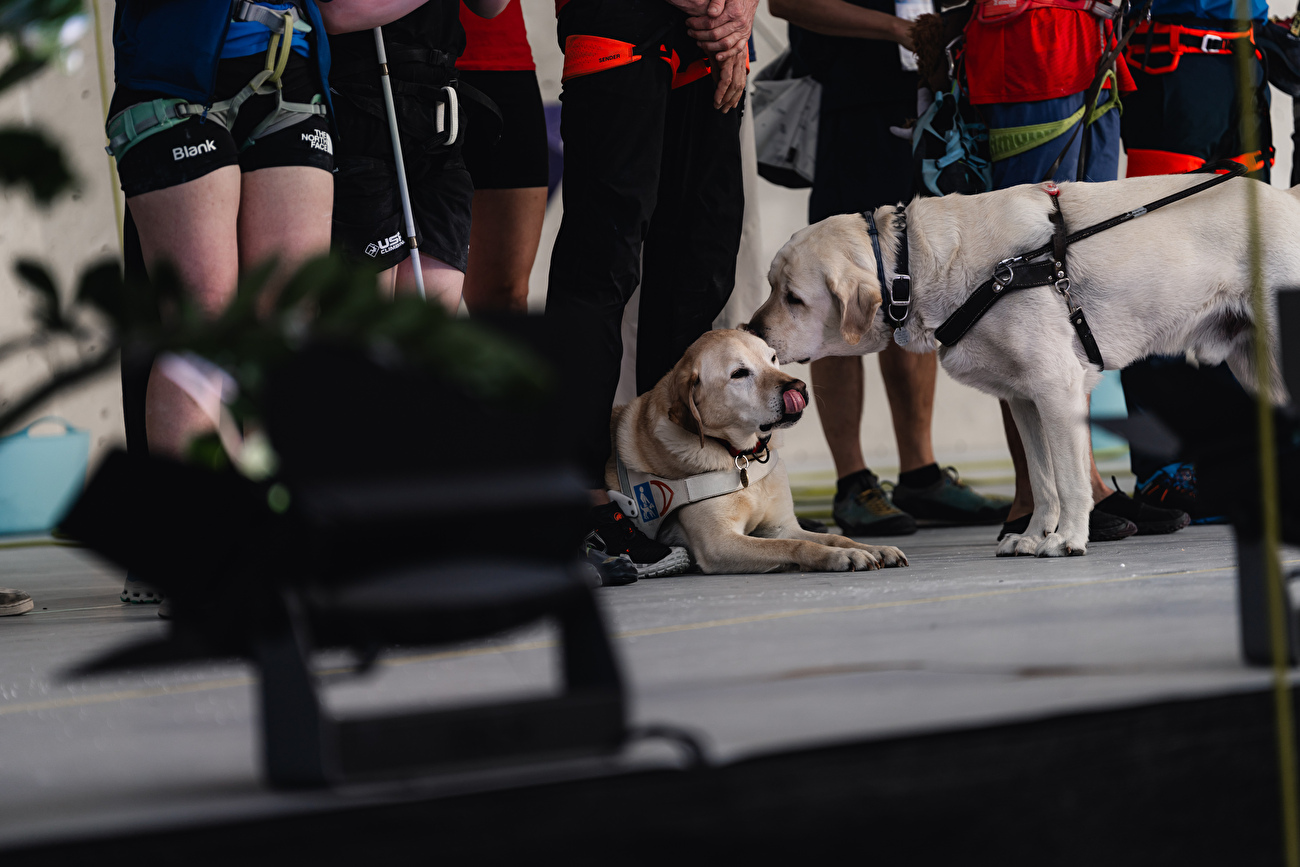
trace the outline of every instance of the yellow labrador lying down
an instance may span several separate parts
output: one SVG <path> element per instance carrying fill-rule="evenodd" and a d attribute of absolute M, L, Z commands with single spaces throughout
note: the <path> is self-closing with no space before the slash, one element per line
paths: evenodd
<path fill-rule="evenodd" d="M 841 536 L 804 531 L 797 523 L 786 470 L 778 454 L 777 431 L 797 423 L 807 402 L 806 384 L 781 372 L 772 349 L 756 336 L 735 330 L 716 330 L 703 335 L 655 388 L 631 403 L 613 410 L 612 431 L 616 453 L 606 467 L 606 481 L 615 496 L 622 487 L 643 528 L 666 544 L 686 546 L 698 568 L 707 573 L 743 573 L 785 571 L 849 571 L 908 565 L 904 553 L 895 547 L 865 545 Z"/>

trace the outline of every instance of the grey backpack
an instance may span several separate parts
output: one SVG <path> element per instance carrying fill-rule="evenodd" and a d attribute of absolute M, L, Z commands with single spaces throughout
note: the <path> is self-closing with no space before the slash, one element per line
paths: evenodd
<path fill-rule="evenodd" d="M 753 113 L 759 175 L 772 183 L 791 188 L 806 188 L 811 186 L 814 178 L 821 96 L 821 85 L 810 76 L 795 78 L 791 76 L 793 61 L 792 52 L 788 49 L 755 76 L 751 104 Z"/>

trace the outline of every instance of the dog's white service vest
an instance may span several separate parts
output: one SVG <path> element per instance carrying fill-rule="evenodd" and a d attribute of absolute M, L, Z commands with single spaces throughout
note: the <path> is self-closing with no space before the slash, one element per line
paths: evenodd
<path fill-rule="evenodd" d="M 777 450 L 769 450 L 767 459 L 761 462 L 746 455 L 736 456 L 734 468 L 699 474 L 680 479 L 668 479 L 628 469 L 616 452 L 616 467 L 621 491 L 608 491 L 610 499 L 650 537 L 655 538 L 664 518 L 681 507 L 704 500 L 735 493 L 765 478 L 780 462 Z"/>

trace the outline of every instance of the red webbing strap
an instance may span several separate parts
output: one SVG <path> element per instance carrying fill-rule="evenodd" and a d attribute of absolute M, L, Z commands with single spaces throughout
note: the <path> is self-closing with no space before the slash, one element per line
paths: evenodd
<path fill-rule="evenodd" d="M 580 35 L 570 35 L 565 42 L 562 82 L 578 77 L 625 65 L 642 60 L 642 55 L 636 53 L 637 46 L 631 43 L 603 37 Z"/>

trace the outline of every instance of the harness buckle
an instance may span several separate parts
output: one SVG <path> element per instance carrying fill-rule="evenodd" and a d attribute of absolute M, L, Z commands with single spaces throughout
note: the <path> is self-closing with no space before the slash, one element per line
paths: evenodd
<path fill-rule="evenodd" d="M 1225 49 L 1226 41 L 1221 36 L 1212 33 L 1208 33 L 1203 36 L 1200 47 L 1201 53 L 1212 54 L 1227 53 L 1231 49 Z M 1218 44 L 1217 47 L 1210 48 L 1210 40 L 1217 40 Z"/>
<path fill-rule="evenodd" d="M 906 319 L 911 299 L 911 280 L 910 275 L 896 275 L 892 282 L 892 287 L 887 312 L 891 321 L 901 323 Z M 895 316 L 893 311 L 895 307 L 903 308 L 903 316 Z"/>
<path fill-rule="evenodd" d="M 1013 257 L 1000 261 L 995 267 L 993 278 L 995 285 L 993 291 L 996 293 L 1000 292 L 1008 286 L 1014 280 L 1014 274 L 1013 265 L 1018 264 L 1022 261 L 1022 257 Z"/>

